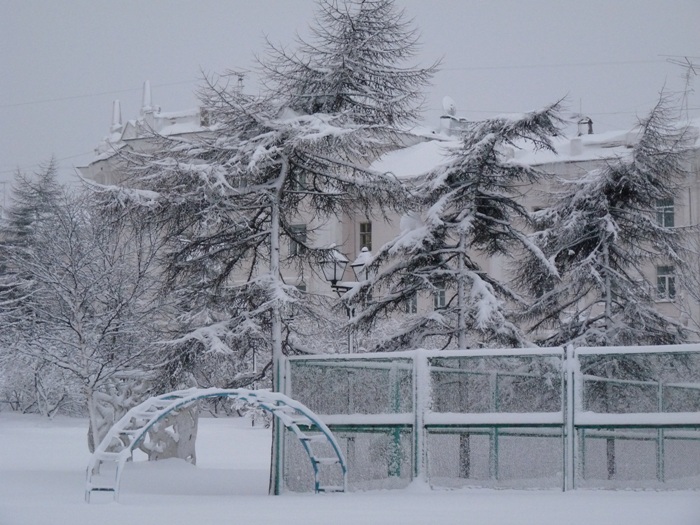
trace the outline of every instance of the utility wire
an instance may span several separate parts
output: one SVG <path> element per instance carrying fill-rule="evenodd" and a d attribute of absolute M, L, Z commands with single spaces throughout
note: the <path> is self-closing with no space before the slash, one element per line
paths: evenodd
<path fill-rule="evenodd" d="M 640 60 L 593 62 L 562 63 L 544 64 L 531 64 L 500 66 L 468 66 L 440 68 L 439 71 L 467 71 L 490 70 L 528 69 L 545 68 L 580 67 L 586 67 L 606 65 L 628 65 L 651 64 L 657 64 L 664 63 L 665 60 L 658 59 L 654 60 Z"/>
<path fill-rule="evenodd" d="M 19 166 L 14 168 L 8 169 L 0 170 L 0 174 L 16 173 L 18 171 L 23 171 L 28 169 L 40 167 L 46 163 L 41 162 L 39 163 L 23 166 Z M 59 162 L 76 158 L 94 154 L 94 152 L 89 152 L 83 153 L 55 159 L 53 159 L 57 162 Z"/>
<path fill-rule="evenodd" d="M 665 60 L 647 60 L 631 61 L 622 61 L 586 62 L 568 63 L 536 64 L 493 66 L 466 66 L 442 68 L 438 71 L 468 71 L 491 70 L 507 70 L 549 68 L 578 67 L 587 67 L 605 65 L 627 65 L 642 64 L 665 63 Z M 126 89 L 98 92 L 62 97 L 6 104 L 0 104 L 0 108 L 9 108 L 79 99 L 90 98 L 99 96 L 131 92 L 140 91 L 142 87 Z M 159 84 L 154 84 L 153 87 L 165 87 L 177 85 L 192 84 L 193 80 Z"/>
<path fill-rule="evenodd" d="M 89 98 L 112 94 L 126 93 L 129 92 L 141 91 L 141 87 L 134 88 L 119 90 L 99 92 L 55 98 L 21 102 L 8 104 L 0 104 L 0 108 L 8 108 L 25 106 L 72 100 Z M 160 84 L 155 84 L 151 87 L 164 87 L 187 84 L 191 84 L 195 81 L 181 81 L 177 82 Z"/>

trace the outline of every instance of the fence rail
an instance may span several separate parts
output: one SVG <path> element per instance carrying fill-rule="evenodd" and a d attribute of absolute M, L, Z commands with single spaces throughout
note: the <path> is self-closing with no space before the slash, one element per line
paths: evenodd
<path fill-rule="evenodd" d="M 416 478 L 437 485 L 518 486 L 517 479 L 536 479 L 546 486 L 559 485 L 564 491 L 584 486 L 634 486 L 643 480 L 666 484 L 668 477 L 700 480 L 700 344 L 656 347 L 555 348 L 442 351 L 420 350 L 396 353 L 288 357 L 285 364 L 285 393 L 311 407 L 344 443 L 351 488 L 402 486 Z M 294 451 L 290 445 L 283 458 L 289 488 L 295 490 Z"/>

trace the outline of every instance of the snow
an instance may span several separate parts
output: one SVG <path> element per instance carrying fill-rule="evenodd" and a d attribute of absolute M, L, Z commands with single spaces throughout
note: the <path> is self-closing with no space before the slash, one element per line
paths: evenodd
<path fill-rule="evenodd" d="M 320 416 L 324 423 L 328 425 L 344 425 L 367 426 L 376 425 L 380 426 L 387 425 L 412 425 L 414 422 L 414 416 L 412 412 L 410 413 L 380 414 L 356 414 L 340 415 L 336 414 L 330 415 L 322 415 Z"/>
<path fill-rule="evenodd" d="M 636 426 L 640 427 L 645 426 L 692 426 L 700 424 L 700 413 L 694 412 L 654 413 L 607 414 L 584 411 L 576 414 L 576 426 L 613 426 L 617 427 L 628 426 Z"/>
<path fill-rule="evenodd" d="M 603 354 L 607 355 L 630 354 L 655 354 L 661 351 L 665 353 L 691 353 L 700 351 L 700 344 L 679 344 L 677 345 L 641 346 L 637 346 L 631 347 L 627 346 L 611 347 L 577 347 L 575 351 L 576 355 L 596 355 Z"/>
<path fill-rule="evenodd" d="M 522 413 L 508 413 L 504 412 L 494 413 L 450 413 L 446 412 L 442 413 L 429 412 L 424 415 L 424 420 L 427 425 L 468 425 L 472 426 L 485 425 L 523 426 L 532 425 L 562 425 L 564 420 L 563 412 Z"/>
<path fill-rule="evenodd" d="M 406 359 L 414 359 L 417 353 L 426 358 L 464 357 L 465 355 L 469 357 L 514 357 L 523 356 L 527 357 L 542 356 L 563 356 L 564 350 L 560 347 L 545 348 L 541 347 L 528 348 L 488 349 L 479 348 L 464 350 L 430 350 L 426 349 L 390 352 L 374 352 L 370 354 L 349 354 L 343 355 L 343 360 L 357 360 L 361 361 L 385 359 L 389 360 Z M 313 361 L 327 360 L 332 361 L 338 361 L 338 355 L 326 354 L 312 357 Z M 307 356 L 288 356 L 287 359 L 291 361 L 306 361 L 311 359 Z M 635 351 L 639 347 L 634 347 Z M 333 366 L 338 366 L 335 362 Z"/>
<path fill-rule="evenodd" d="M 164 127 L 160 130 L 160 134 L 164 136 L 180 135 L 183 134 L 197 133 L 205 131 L 206 129 L 197 123 L 191 122 L 186 122 L 182 123 L 178 123 L 170 125 Z"/>
<path fill-rule="evenodd" d="M 557 162 L 577 162 L 603 160 L 629 156 L 632 147 L 639 137 L 639 127 L 634 127 L 628 130 L 618 130 L 571 137 L 563 136 L 555 137 L 553 141 L 554 152 L 546 150 L 535 150 L 527 146 L 513 151 L 513 161 L 519 164 L 537 166 Z M 421 176 L 449 162 L 449 148 L 459 145 L 458 137 L 439 136 L 424 134 L 425 141 L 409 147 L 387 153 L 371 165 L 372 169 L 381 172 L 390 172 L 400 179 Z M 697 147 L 700 142 L 700 119 L 689 123 L 688 133 L 691 141 Z M 577 146 L 572 149 L 572 139 Z M 413 135 L 420 136 L 414 130 Z"/>
<path fill-rule="evenodd" d="M 422 175 L 449 161 L 449 148 L 459 145 L 457 141 L 430 140 L 400 150 L 389 152 L 373 163 L 370 168 L 381 173 L 390 172 L 400 179 L 414 177 Z"/>
<path fill-rule="evenodd" d="M 156 463 L 138 462 L 126 466 L 120 504 L 94 497 L 95 503 L 88 505 L 83 500 L 85 466 L 89 456 L 86 445 L 87 421 L 80 419 L 58 418 L 53 420 L 0 412 L 0 523 L 4 525 L 53 525 L 67 523 L 74 525 L 123 525 L 128 523 L 179 524 L 245 523 L 249 525 L 276 523 L 314 525 L 389 524 L 416 525 L 430 523 L 441 525 L 470 523 L 536 525 L 605 525 L 615 523 L 630 525 L 697 525 L 700 521 L 700 494 L 689 491 L 607 491 L 581 490 L 564 493 L 556 490 L 524 491 L 476 489 L 430 490 L 425 484 L 415 483 L 407 489 L 344 494 L 288 494 L 278 497 L 267 496 L 267 488 L 271 431 L 261 428 L 251 428 L 249 420 L 202 418 L 198 435 L 198 467 L 180 461 L 170 460 Z"/>

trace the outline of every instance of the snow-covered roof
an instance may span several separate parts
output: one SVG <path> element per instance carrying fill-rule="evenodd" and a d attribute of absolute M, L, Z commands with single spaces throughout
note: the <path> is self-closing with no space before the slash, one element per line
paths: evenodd
<path fill-rule="evenodd" d="M 546 150 L 535 150 L 529 145 L 513 149 L 513 161 L 528 165 L 539 165 L 574 162 L 599 161 L 627 156 L 638 139 L 641 129 L 636 126 L 631 129 L 569 137 L 562 135 L 553 139 L 554 152 Z M 385 154 L 371 164 L 372 169 L 382 172 L 389 172 L 400 178 L 410 178 L 422 175 L 447 162 L 450 148 L 459 145 L 459 137 L 435 134 L 431 137 L 427 134 L 422 134 L 423 142 Z M 700 149 L 700 119 L 690 123 L 688 131 L 690 140 L 694 148 Z"/>
<path fill-rule="evenodd" d="M 421 142 L 412 146 L 392 151 L 382 156 L 370 165 L 371 169 L 381 172 L 389 172 L 400 178 L 412 178 L 423 174 L 448 161 L 448 149 L 459 144 L 458 140 L 446 140 L 440 139 Z"/>
<path fill-rule="evenodd" d="M 168 136 L 182 134 L 203 132 L 207 129 L 198 123 L 190 122 L 182 122 L 163 127 L 159 130 L 159 134 L 164 136 Z"/>

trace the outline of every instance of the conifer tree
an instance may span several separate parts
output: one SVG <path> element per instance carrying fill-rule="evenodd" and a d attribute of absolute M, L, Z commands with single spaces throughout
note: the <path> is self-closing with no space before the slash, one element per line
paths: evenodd
<path fill-rule="evenodd" d="M 270 45 L 268 56 L 262 63 L 266 81 L 272 92 L 283 97 L 291 108 L 308 114 L 321 113 L 337 114 L 344 113 L 354 122 L 378 129 L 396 128 L 414 122 L 419 115 L 425 88 L 437 70 L 438 62 L 426 67 L 410 64 L 420 49 L 419 34 L 412 21 L 407 19 L 403 10 L 397 8 L 393 0 L 318 0 L 318 11 L 308 39 L 298 38 L 297 46 L 292 52 Z"/>
<path fill-rule="evenodd" d="M 649 344 L 674 344 L 686 340 L 687 332 L 678 322 L 660 314 L 654 303 L 659 294 L 653 268 L 660 266 L 674 269 L 675 283 L 680 284 L 690 262 L 684 238 L 688 229 L 667 226 L 656 216 L 659 203 L 672 203 L 677 196 L 685 173 L 686 138 L 683 130 L 678 128 L 669 117 L 668 101 L 663 96 L 659 103 L 639 125 L 638 140 L 627 157 L 613 159 L 579 179 L 562 181 L 562 188 L 552 206 L 538 213 L 539 230 L 530 237 L 558 272 L 553 275 L 540 258 L 524 257 L 521 261 L 518 280 L 535 299 L 524 315 L 534 334 L 546 345 L 607 346 Z M 665 290 L 673 295 L 676 290 Z"/>
<path fill-rule="evenodd" d="M 438 296 L 435 309 L 407 314 L 402 325 L 377 345 L 376 349 L 395 350 L 430 345 L 447 346 L 456 344 L 461 348 L 477 346 L 524 346 L 530 343 L 512 320 L 507 307 L 522 301 L 515 290 L 483 269 L 479 257 L 510 257 L 518 247 L 528 250 L 546 267 L 548 262 L 522 231 L 528 219 L 528 213 L 519 202 L 519 186 L 537 181 L 540 174 L 531 167 L 513 162 L 507 155 L 507 148 L 528 143 L 536 148 L 552 149 L 550 138 L 557 130 L 559 105 L 554 105 L 515 119 L 499 118 L 474 123 L 465 130 L 458 147 L 451 149 L 446 163 L 427 175 L 415 191 L 416 213 L 403 219 L 401 233 L 379 250 L 372 264 L 378 273 L 352 293 L 350 299 L 365 303 L 354 321 L 359 327 L 369 329 L 382 315 L 410 310 L 406 305 L 417 297 Z"/>

